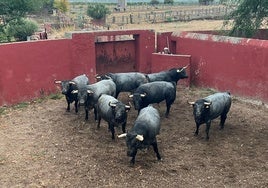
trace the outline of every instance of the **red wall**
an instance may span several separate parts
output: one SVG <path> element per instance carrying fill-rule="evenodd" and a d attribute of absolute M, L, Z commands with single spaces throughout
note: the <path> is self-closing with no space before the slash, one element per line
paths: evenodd
<path fill-rule="evenodd" d="M 0 45 L 0 106 L 13 104 L 31 100 L 44 94 L 48 94 L 57 90 L 57 87 L 54 83 L 54 79 L 61 80 L 71 79 L 76 76 L 82 74 L 88 74 L 91 83 L 95 82 L 96 68 L 96 45 L 98 36 L 109 36 L 111 39 L 118 35 L 133 35 L 135 39 L 133 48 L 135 48 L 135 54 L 136 63 L 133 70 L 143 72 L 150 72 L 151 55 L 154 51 L 155 43 L 153 31 L 145 30 L 130 30 L 128 31 L 112 31 L 79 33 L 81 32 L 72 33 L 68 33 L 69 39 L 25 42 L 20 43 L 4 44 Z M 118 43 L 118 41 L 110 41 L 113 43 Z M 119 65 L 117 73 L 121 70 Z"/>
<path fill-rule="evenodd" d="M 94 76 L 98 73 L 96 67 L 96 58 L 98 54 L 98 41 L 96 40 L 98 36 L 106 36 L 110 38 L 108 42 L 119 44 L 122 42 L 112 41 L 118 35 L 133 35 L 134 41 L 131 45 L 130 49 L 131 53 L 135 54 L 135 66 L 133 70 L 146 73 L 155 72 L 169 69 L 175 66 L 184 66 L 190 61 L 190 69 L 188 69 L 191 83 L 197 86 L 214 88 L 220 90 L 229 90 L 232 94 L 268 101 L 268 41 L 238 38 L 234 38 L 205 34 L 201 34 L 185 32 L 178 32 L 162 34 L 157 35 L 157 45 L 160 49 L 166 44 L 167 36 L 169 41 L 170 47 L 174 54 L 187 54 L 191 55 L 191 59 L 186 56 L 152 54 L 156 51 L 155 44 L 155 33 L 151 30 L 127 30 L 125 31 L 112 31 L 79 33 L 69 33 L 69 39 L 40 41 L 6 44 L 0 45 L 0 106 L 13 104 L 24 101 L 28 101 L 43 94 L 54 92 L 57 88 L 53 82 L 56 79 L 70 79 L 79 74 L 87 74 L 92 82 L 96 82 Z M 123 72 L 119 65 L 117 72 Z M 105 71 L 103 67 L 101 71 Z M 121 52 L 118 54 L 125 54 Z"/>
<path fill-rule="evenodd" d="M 0 52 L 1 62 L 0 71 L 0 105 L 5 105 L 17 103 L 22 101 L 29 100 L 42 94 L 46 94 L 52 91 L 55 91 L 55 87 L 53 83 L 54 79 L 59 79 L 70 78 L 71 74 L 71 65 L 69 50 L 70 52 L 70 44 L 68 40 L 56 40 L 58 41 L 27 42 L 21 43 L 0 45 Z"/>
<path fill-rule="evenodd" d="M 182 32 L 174 33 L 172 34 L 173 40 L 177 40 L 177 53 L 186 54 L 191 54 L 191 83 L 197 86 L 214 88 L 220 90 L 227 90 L 236 95 L 238 95 L 268 101 L 268 54 L 268 41 L 240 38 L 228 37 L 204 34 Z"/>

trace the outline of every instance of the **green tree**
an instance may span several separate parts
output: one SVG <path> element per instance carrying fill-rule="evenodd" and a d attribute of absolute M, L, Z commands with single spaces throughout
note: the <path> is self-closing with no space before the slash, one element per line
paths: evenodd
<path fill-rule="evenodd" d="M 13 33 L 15 32 L 8 33 L 7 27 L 11 28 L 13 24 L 18 25 L 18 23 L 21 23 L 21 19 L 26 17 L 27 14 L 37 10 L 38 6 L 34 6 L 39 2 L 42 2 L 42 0 L 0 0 L 0 42 L 3 42 L 10 41 L 10 38 L 18 38 L 14 36 L 11 36 L 11 33 L 15 34 Z"/>
<path fill-rule="evenodd" d="M 89 4 L 87 10 L 87 15 L 94 19 L 99 20 L 105 18 L 105 16 L 111 13 L 109 9 L 103 4 L 99 4 L 100 3 L 96 4 Z"/>
<path fill-rule="evenodd" d="M 68 0 L 54 0 L 54 7 L 58 10 L 63 13 L 65 13 L 70 9 L 70 5 Z"/>
<path fill-rule="evenodd" d="M 199 0 L 199 4 L 202 5 L 208 5 L 214 1 L 215 0 Z"/>
<path fill-rule="evenodd" d="M 28 36 L 32 35 L 36 30 L 37 32 L 38 27 L 37 23 L 34 22 L 26 19 L 20 19 L 18 20 L 14 20 L 7 25 L 6 34 L 7 32 L 8 41 L 11 41 L 13 37 L 16 41 L 26 41 Z"/>
<path fill-rule="evenodd" d="M 174 0 L 164 0 L 164 4 L 174 4 Z"/>
<path fill-rule="evenodd" d="M 159 1 L 157 0 L 151 0 L 150 3 L 150 4 L 155 5 L 159 4 Z"/>
<path fill-rule="evenodd" d="M 266 0 L 254 0 L 256 1 L 248 0 L 237 0 L 237 8 L 228 15 L 225 24 L 225 26 L 230 26 L 231 28 L 229 35 L 231 36 L 248 37 L 252 37 L 256 31 L 260 28 L 265 25 L 267 26 L 267 21 L 266 19 L 268 15 L 268 1 Z"/>

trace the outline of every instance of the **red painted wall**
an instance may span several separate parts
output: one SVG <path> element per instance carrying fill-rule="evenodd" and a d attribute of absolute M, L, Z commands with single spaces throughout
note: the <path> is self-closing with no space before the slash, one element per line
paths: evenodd
<path fill-rule="evenodd" d="M 71 65 L 69 50 L 70 52 L 70 44 L 68 40 L 58 40 L 56 41 L 49 41 L 27 42 L 21 43 L 0 45 L 0 58 L 1 56 L 0 65 L 0 105 L 8 105 L 31 99 L 50 92 L 55 91 L 54 79 L 59 79 L 70 78 L 71 74 L 70 63 Z"/>
<path fill-rule="evenodd" d="M 87 74 L 92 82 L 96 82 L 94 77 L 97 73 L 96 64 L 96 58 L 98 54 L 97 40 L 98 36 L 107 36 L 111 43 L 122 43 L 112 40 L 118 35 L 133 35 L 134 41 L 129 49 L 132 54 L 135 47 L 135 67 L 133 70 L 146 73 L 161 71 L 179 65 L 184 66 L 189 59 L 167 55 L 151 54 L 155 52 L 155 35 L 154 31 L 148 30 L 127 30 L 125 31 L 113 31 L 78 33 L 69 33 L 69 39 L 26 42 L 0 45 L 0 106 L 13 104 L 24 101 L 28 101 L 43 94 L 54 92 L 57 88 L 53 82 L 56 79 L 70 79 L 79 74 Z M 221 90 L 229 90 L 232 94 L 268 101 L 268 41 L 238 38 L 234 38 L 205 34 L 197 34 L 185 32 L 175 32 L 170 35 L 170 33 L 157 35 L 158 41 L 157 46 L 164 46 L 168 35 L 170 47 L 176 54 L 187 54 L 191 55 L 191 63 L 189 71 L 191 84 L 203 87 L 209 87 Z M 119 72 L 123 72 L 121 67 L 117 67 Z"/>
<path fill-rule="evenodd" d="M 135 39 L 134 44 L 131 44 L 130 51 L 132 54 L 135 50 L 135 59 L 136 61 L 133 70 L 143 72 L 150 72 L 151 55 L 154 51 L 155 43 L 154 36 L 154 32 L 149 30 L 129 30 L 125 31 L 90 32 L 84 33 L 85 32 L 68 33 L 69 39 L 59 40 L 53 40 L 26 42 L 19 43 L 5 44 L 0 45 L 0 106 L 18 103 L 24 101 L 28 101 L 45 94 L 51 93 L 56 91 L 58 87 L 54 84 L 54 79 L 61 80 L 71 79 L 76 76 L 82 74 L 87 74 L 92 84 L 95 81 L 96 69 L 96 45 L 98 36 L 107 36 L 110 38 L 112 43 L 120 43 L 120 42 L 111 40 L 117 36 L 118 35 L 133 35 Z M 120 67 L 119 65 L 117 73 L 121 71 Z"/>
<path fill-rule="evenodd" d="M 172 37 L 177 40 L 177 53 L 186 54 L 191 54 L 191 83 L 197 86 L 214 88 L 222 91 L 227 90 L 236 95 L 248 97 L 253 97 L 254 99 L 258 99 L 268 101 L 268 54 L 268 41 L 241 38 L 237 38 L 195 33 L 181 32 L 173 33 Z"/>

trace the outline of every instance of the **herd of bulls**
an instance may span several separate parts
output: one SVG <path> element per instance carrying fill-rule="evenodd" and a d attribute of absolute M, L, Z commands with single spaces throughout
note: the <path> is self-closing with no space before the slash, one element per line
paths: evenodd
<path fill-rule="evenodd" d="M 108 123 L 109 130 L 112 132 L 112 139 L 115 139 L 115 132 L 114 127 L 121 126 L 123 134 L 119 135 L 118 138 L 126 137 L 127 155 L 132 157 L 131 162 L 133 165 L 135 162 L 135 157 L 138 149 L 147 148 L 152 145 L 159 161 L 161 157 L 158 151 L 156 136 L 160 131 L 160 125 L 161 119 L 158 111 L 150 104 L 159 103 L 165 100 L 166 106 L 165 118 L 169 116 L 170 109 L 176 98 L 176 88 L 177 82 L 181 79 L 188 78 L 186 71 L 187 66 L 179 68 L 176 68 L 151 74 L 145 74 L 137 72 L 119 73 L 110 73 L 96 76 L 97 82 L 91 85 L 88 78 L 85 74 L 78 76 L 71 80 L 59 81 L 54 80 L 55 84 L 61 84 L 62 94 L 65 95 L 67 103 L 67 111 L 70 111 L 70 103 L 75 102 L 75 111 L 78 112 L 78 106 L 84 106 L 85 110 L 85 119 L 88 119 L 89 110 L 94 109 L 94 117 L 98 124 L 98 128 L 102 118 Z M 193 108 L 193 113 L 196 125 L 195 135 L 198 135 L 199 125 L 206 123 L 206 139 L 209 140 L 209 132 L 211 121 L 219 116 L 221 117 L 220 126 L 224 129 L 224 124 L 231 105 L 231 97 L 229 92 L 216 93 L 207 97 L 200 99 L 195 102 L 188 102 Z M 131 106 L 117 99 L 120 92 L 130 92 L 129 98 L 132 99 L 135 109 L 139 112 L 132 128 L 126 134 L 127 112 L 130 110 Z"/>

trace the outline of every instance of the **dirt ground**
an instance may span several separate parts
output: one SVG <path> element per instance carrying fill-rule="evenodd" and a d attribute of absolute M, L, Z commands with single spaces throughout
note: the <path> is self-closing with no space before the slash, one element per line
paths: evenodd
<path fill-rule="evenodd" d="M 210 141 L 205 141 L 205 125 L 200 126 L 200 136 L 194 137 L 195 125 L 192 113 L 192 107 L 187 104 L 187 100 L 193 101 L 214 92 L 209 89 L 200 89 L 177 86 L 177 99 L 171 108 L 170 118 L 164 118 L 165 102 L 155 106 L 159 111 L 161 116 L 161 131 L 157 138 L 162 161 L 158 161 L 152 148 L 147 151 L 138 151 L 135 166 L 129 164 L 130 159 L 126 154 L 126 144 L 124 139 L 117 138 L 113 141 L 106 122 L 102 121 L 100 129 L 97 129 L 91 112 L 89 122 L 84 120 L 84 109 L 80 108 L 79 113 L 75 114 L 73 104 L 70 112 L 66 112 L 66 103 L 65 98 L 54 100 L 49 97 L 42 100 L 32 102 L 28 105 L 20 105 L 10 108 L 2 109 L 0 117 L 0 187 L 151 187 L 256 187 L 268 187 L 268 130 L 267 126 L 268 118 L 268 111 L 267 107 L 246 102 L 233 96 L 233 102 L 224 130 L 218 130 L 219 119 L 213 120 L 210 132 Z M 131 128 L 136 117 L 137 113 L 132 107 L 128 115 L 127 129 Z M 124 102 L 128 101 L 127 94 L 122 93 L 118 98 Z M 116 129 L 116 134 L 121 134 L 121 129 Z"/>

